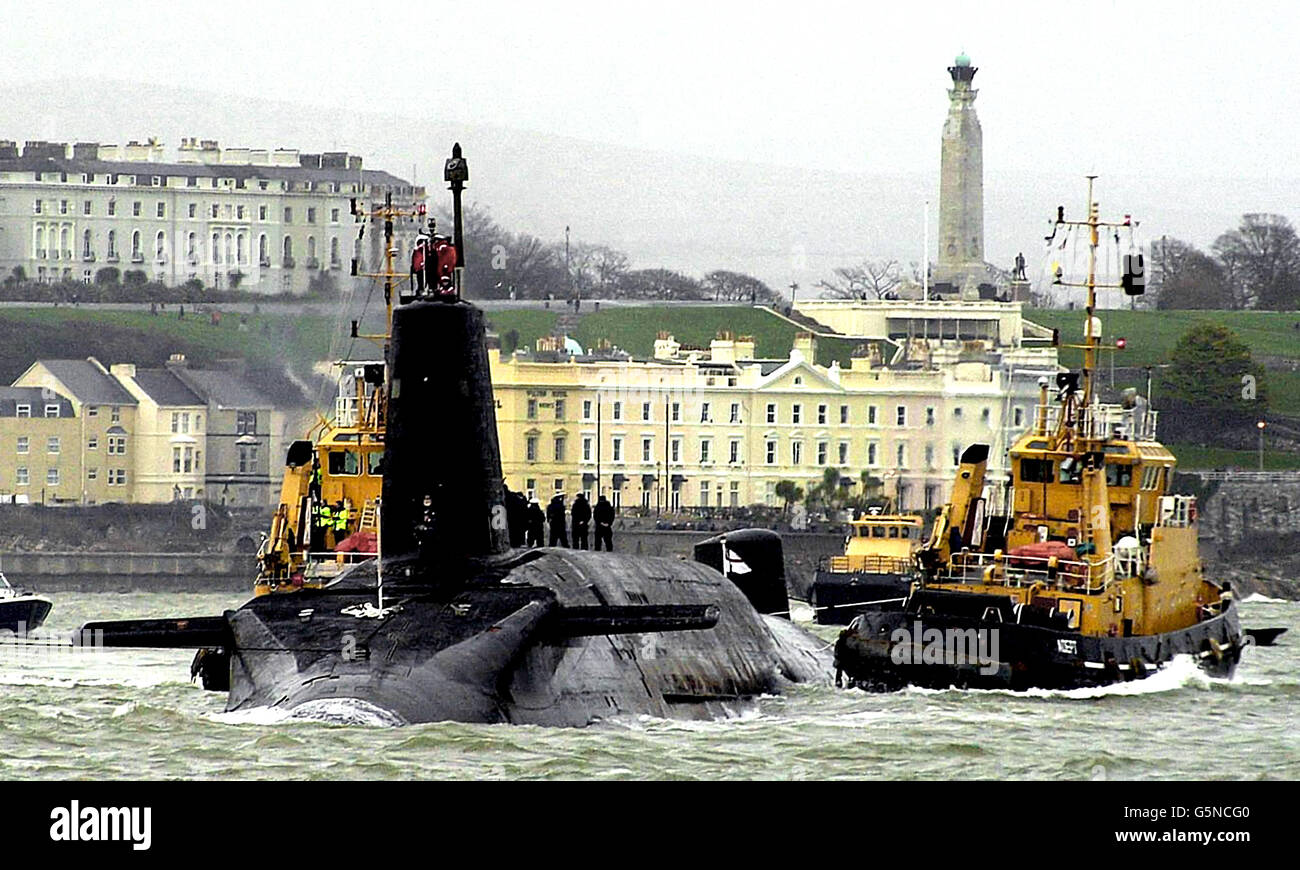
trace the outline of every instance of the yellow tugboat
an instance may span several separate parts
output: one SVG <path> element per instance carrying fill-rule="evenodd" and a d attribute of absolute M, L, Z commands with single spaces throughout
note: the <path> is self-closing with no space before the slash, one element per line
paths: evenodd
<path fill-rule="evenodd" d="M 386 419 L 384 353 L 390 340 L 394 294 L 411 277 L 394 271 L 393 221 L 420 219 L 425 213 L 418 203 L 403 207 L 394 206 L 390 193 L 382 206 L 369 211 L 356 210 L 357 219 L 384 224 L 384 271 L 365 276 L 383 282 L 386 309 L 384 334 L 360 335 L 354 321 L 352 337 L 374 341 L 381 351 L 375 360 L 344 360 L 334 363 L 340 374 L 333 416 L 315 426 L 306 439 L 293 442 L 288 449 L 279 504 L 258 554 L 258 572 L 254 585 L 255 595 L 323 587 L 351 564 L 377 555 L 379 518 Z"/>
<path fill-rule="evenodd" d="M 1180 655 L 1192 656 L 1211 675 L 1230 677 L 1244 647 L 1237 606 L 1227 584 L 1204 577 L 1198 555 L 1196 499 L 1169 493 L 1175 457 L 1156 440 L 1156 413 L 1135 397 L 1119 406 L 1100 403 L 1095 390 L 1099 321 L 1094 316 L 1099 229 L 1131 226 L 1100 221 L 1090 176 L 1087 220 L 1070 222 L 1058 210 L 1057 225 L 1085 228 L 1090 236 L 1087 296 L 1083 371 L 1056 375 L 1057 402 L 1048 404 L 1048 380 L 1040 380 L 1041 397 L 1034 426 L 1010 448 L 1009 515 L 987 517 L 984 493 L 989 446 L 974 444 L 963 453 L 950 503 L 944 507 L 917 558 L 921 576 L 903 602 L 890 609 L 862 613 L 842 633 L 836 644 L 837 682 L 872 690 L 889 690 L 907 686 L 1029 689 L 1092 686 L 1145 677 Z M 1120 286 L 1132 295 L 1141 292 L 1138 264 L 1131 263 Z"/>
<path fill-rule="evenodd" d="M 809 595 L 817 624 L 844 625 L 862 611 L 898 604 L 908 594 L 914 574 L 915 556 L 922 544 L 923 520 L 919 515 L 896 513 L 889 504 L 883 507 L 869 508 L 866 513 L 849 522 L 844 555 L 825 558 L 817 570 Z"/>

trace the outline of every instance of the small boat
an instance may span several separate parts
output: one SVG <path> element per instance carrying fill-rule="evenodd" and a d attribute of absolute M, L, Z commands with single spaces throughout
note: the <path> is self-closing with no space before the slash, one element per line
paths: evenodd
<path fill-rule="evenodd" d="M 816 572 L 809 594 L 809 604 L 813 607 L 816 623 L 828 625 L 845 625 L 861 612 L 899 603 L 908 593 L 914 574 L 914 556 L 922 542 L 923 520 L 919 515 L 895 513 L 889 505 L 867 509 L 866 513 L 850 522 L 843 555 L 823 559 Z"/>
<path fill-rule="evenodd" d="M 51 600 L 36 593 L 14 587 L 1 572 L 0 575 L 0 636 L 16 635 L 21 638 L 42 625 L 53 607 Z"/>
<path fill-rule="evenodd" d="M 1211 676 L 1230 677 L 1246 645 L 1230 584 L 1205 575 L 1197 551 L 1197 498 L 1170 491 L 1176 457 L 1156 439 L 1156 413 L 1132 392 L 1119 404 L 1102 404 L 1096 390 L 1100 321 L 1094 314 L 1099 228 L 1117 232 L 1132 224 L 1100 221 L 1089 178 L 1088 220 L 1070 222 L 1058 211 L 1057 224 L 1086 229 L 1091 242 L 1087 291 L 1083 371 L 1056 373 L 1056 400 L 1049 403 L 1049 378 L 1040 378 L 1040 401 L 1033 424 L 1009 450 L 1010 477 L 989 487 L 1006 493 L 1002 515 L 991 515 L 984 492 L 990 446 L 974 443 L 962 453 L 950 501 L 937 516 L 928 541 L 917 553 L 918 580 L 901 604 L 857 615 L 836 642 L 836 683 L 885 692 L 908 686 L 935 688 L 1071 689 L 1143 678 L 1159 670 L 1180 654 L 1190 657 Z M 1119 287 L 1140 289 L 1133 262 Z"/>

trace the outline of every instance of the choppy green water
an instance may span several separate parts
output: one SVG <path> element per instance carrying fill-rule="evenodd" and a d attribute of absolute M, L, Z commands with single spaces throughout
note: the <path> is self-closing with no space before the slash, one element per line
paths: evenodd
<path fill-rule="evenodd" d="M 1300 602 L 1246 601 L 1242 611 L 1246 626 L 1285 625 L 1291 628 L 1278 647 L 1250 649 L 1233 682 L 1208 680 L 1190 664 L 1171 668 L 1145 681 L 1106 689 L 1031 694 L 911 691 L 882 696 L 810 686 L 762 702 L 757 713 L 730 720 L 704 723 L 638 719 L 578 729 L 443 724 L 390 728 L 296 720 L 270 713 L 224 714 L 224 694 L 204 692 L 188 682 L 189 653 L 167 651 L 72 653 L 0 647 L 0 779 L 93 778 L 393 779 L 584 778 L 802 779 L 809 778 L 1300 778 Z M 225 595 L 62 595 L 46 629 L 68 630 L 91 618 L 217 613 L 240 602 Z"/>

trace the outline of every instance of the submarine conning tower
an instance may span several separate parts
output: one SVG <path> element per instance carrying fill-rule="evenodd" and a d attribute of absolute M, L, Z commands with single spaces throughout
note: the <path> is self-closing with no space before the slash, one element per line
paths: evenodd
<path fill-rule="evenodd" d="M 450 566 L 459 561 L 507 552 L 509 547 L 495 409 L 487 352 L 483 312 L 469 303 L 417 299 L 394 309 L 388 353 L 389 389 L 380 523 L 383 557 L 413 557 Z"/>

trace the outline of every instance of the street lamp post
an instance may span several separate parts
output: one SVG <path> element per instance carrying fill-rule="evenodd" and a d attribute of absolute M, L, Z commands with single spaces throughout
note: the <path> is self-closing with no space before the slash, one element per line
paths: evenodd
<path fill-rule="evenodd" d="M 1259 435 L 1259 470 L 1264 472 L 1264 435 L 1267 424 L 1264 420 L 1259 420 L 1257 424 Z"/>

